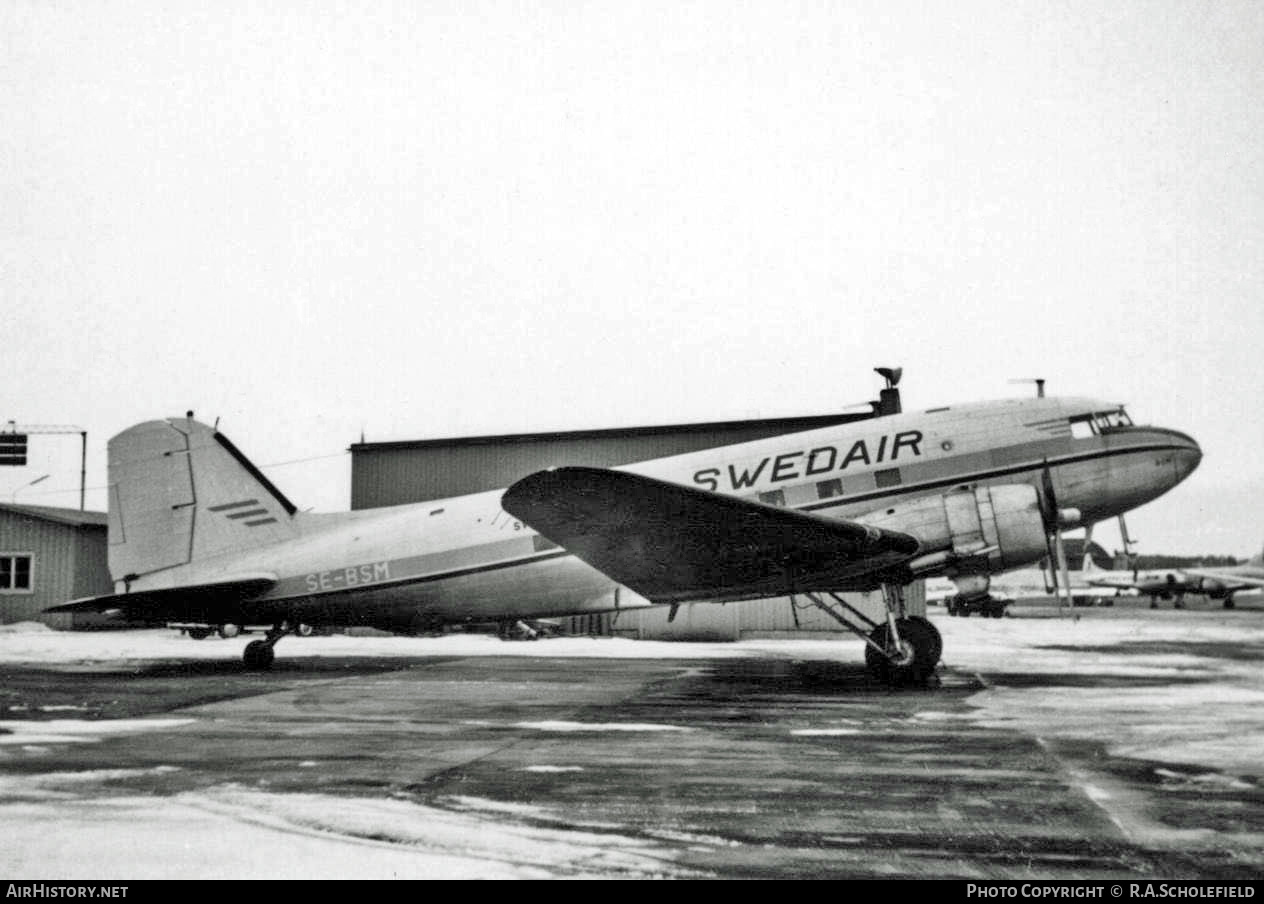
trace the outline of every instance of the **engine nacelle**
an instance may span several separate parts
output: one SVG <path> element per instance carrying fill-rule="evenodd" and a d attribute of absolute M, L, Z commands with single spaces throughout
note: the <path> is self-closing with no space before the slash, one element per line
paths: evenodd
<path fill-rule="evenodd" d="M 990 579 L 989 575 L 972 574 L 953 577 L 953 583 L 957 590 L 957 600 L 972 601 L 982 599 L 989 596 L 990 586 Z"/>
<path fill-rule="evenodd" d="M 1187 589 L 1191 592 L 1202 593 L 1211 599 L 1223 599 L 1228 595 L 1229 589 L 1222 581 L 1214 578 L 1198 576 L 1193 576 L 1187 579 Z"/>
<path fill-rule="evenodd" d="M 857 519 L 863 523 L 904 532 L 916 537 L 921 544 L 919 556 L 912 565 L 918 573 L 979 574 L 995 573 L 1037 561 L 1048 552 L 1044 524 L 1035 488 L 1028 484 L 958 489 L 938 496 L 924 497 L 893 505 Z"/>

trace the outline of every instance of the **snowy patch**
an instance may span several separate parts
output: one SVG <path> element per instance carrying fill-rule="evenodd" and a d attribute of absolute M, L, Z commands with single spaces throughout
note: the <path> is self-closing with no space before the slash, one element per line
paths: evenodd
<path fill-rule="evenodd" d="M 115 720 L 96 720 L 0 721 L 0 745 L 62 744 L 71 743 L 93 743 L 108 735 L 173 729 L 192 723 L 194 719 L 119 719 Z"/>
<path fill-rule="evenodd" d="M 0 625 L 0 634 L 29 634 L 52 633 L 52 629 L 47 625 L 39 622 L 26 621 L 10 624 Z"/>
<path fill-rule="evenodd" d="M 278 657 L 349 657 L 419 659 L 437 656 L 630 659 L 725 659 L 752 655 L 750 650 L 735 644 L 679 643 L 618 638 L 560 637 L 533 643 L 504 642 L 490 635 L 453 634 L 439 637 L 372 636 L 287 637 L 277 649 Z M 38 630 L 0 632 L 0 661 L 47 664 L 89 664 L 123 662 L 199 660 L 239 661 L 248 637 L 224 640 L 214 636 L 198 641 L 169 628 L 100 632 L 53 631 L 40 624 Z"/>
<path fill-rule="evenodd" d="M 573 766 L 537 765 L 531 765 L 523 768 L 517 771 L 536 773 L 557 773 L 580 772 L 584 771 L 583 767 Z"/>
<path fill-rule="evenodd" d="M 547 721 L 514 723 L 515 727 L 551 732 L 658 732 L 693 731 L 688 727 L 646 723 L 584 723 L 568 721 L 553 720 Z"/>
<path fill-rule="evenodd" d="M 835 736 L 854 735 L 866 733 L 860 729 L 839 728 L 833 729 L 802 729 L 792 730 L 789 734 L 800 736 Z"/>

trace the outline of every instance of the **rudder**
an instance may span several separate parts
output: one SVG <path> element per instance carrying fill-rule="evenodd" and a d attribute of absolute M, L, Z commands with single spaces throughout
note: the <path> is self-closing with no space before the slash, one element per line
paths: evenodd
<path fill-rule="evenodd" d="M 246 551 L 296 536 L 293 504 L 225 437 L 211 427 L 188 417 L 141 423 L 113 437 L 108 444 L 109 492 L 109 568 L 114 581 L 125 581 L 220 554 Z"/>

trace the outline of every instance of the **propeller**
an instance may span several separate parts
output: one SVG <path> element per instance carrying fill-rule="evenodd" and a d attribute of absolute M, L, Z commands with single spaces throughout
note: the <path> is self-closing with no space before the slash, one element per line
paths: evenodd
<path fill-rule="evenodd" d="M 1124 515 L 1120 514 L 1118 517 L 1118 521 L 1121 537 L 1124 547 L 1125 560 L 1127 564 L 1133 570 L 1133 578 L 1134 584 L 1138 579 L 1138 570 L 1135 557 L 1132 550 L 1132 546 L 1134 542 L 1129 535 Z"/>
<path fill-rule="evenodd" d="M 1060 612 L 1063 605 L 1063 589 L 1068 596 L 1070 592 L 1070 579 L 1062 537 L 1058 506 L 1050 468 L 1046 457 L 1043 462 L 1041 477 L 1041 491 L 1037 494 L 1045 535 L 1054 592 L 1057 599 Z"/>

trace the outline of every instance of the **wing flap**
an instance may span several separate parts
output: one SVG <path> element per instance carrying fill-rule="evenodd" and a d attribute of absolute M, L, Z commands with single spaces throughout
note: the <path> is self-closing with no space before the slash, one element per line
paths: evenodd
<path fill-rule="evenodd" d="M 502 497 L 503 509 L 616 581 L 657 603 L 767 597 L 807 591 L 870 589 L 878 585 L 877 574 L 907 561 L 918 551 L 918 541 L 910 535 L 848 521 L 825 518 L 730 497 L 627 472 L 595 468 L 567 467 L 534 473 L 511 486 Z"/>
<path fill-rule="evenodd" d="M 84 598 L 44 609 L 50 613 L 75 613 L 120 611 L 130 618 L 174 621 L 187 620 L 213 623 L 233 614 L 240 604 L 256 598 L 277 582 L 276 576 L 269 573 L 237 576 L 213 582 Z"/>

